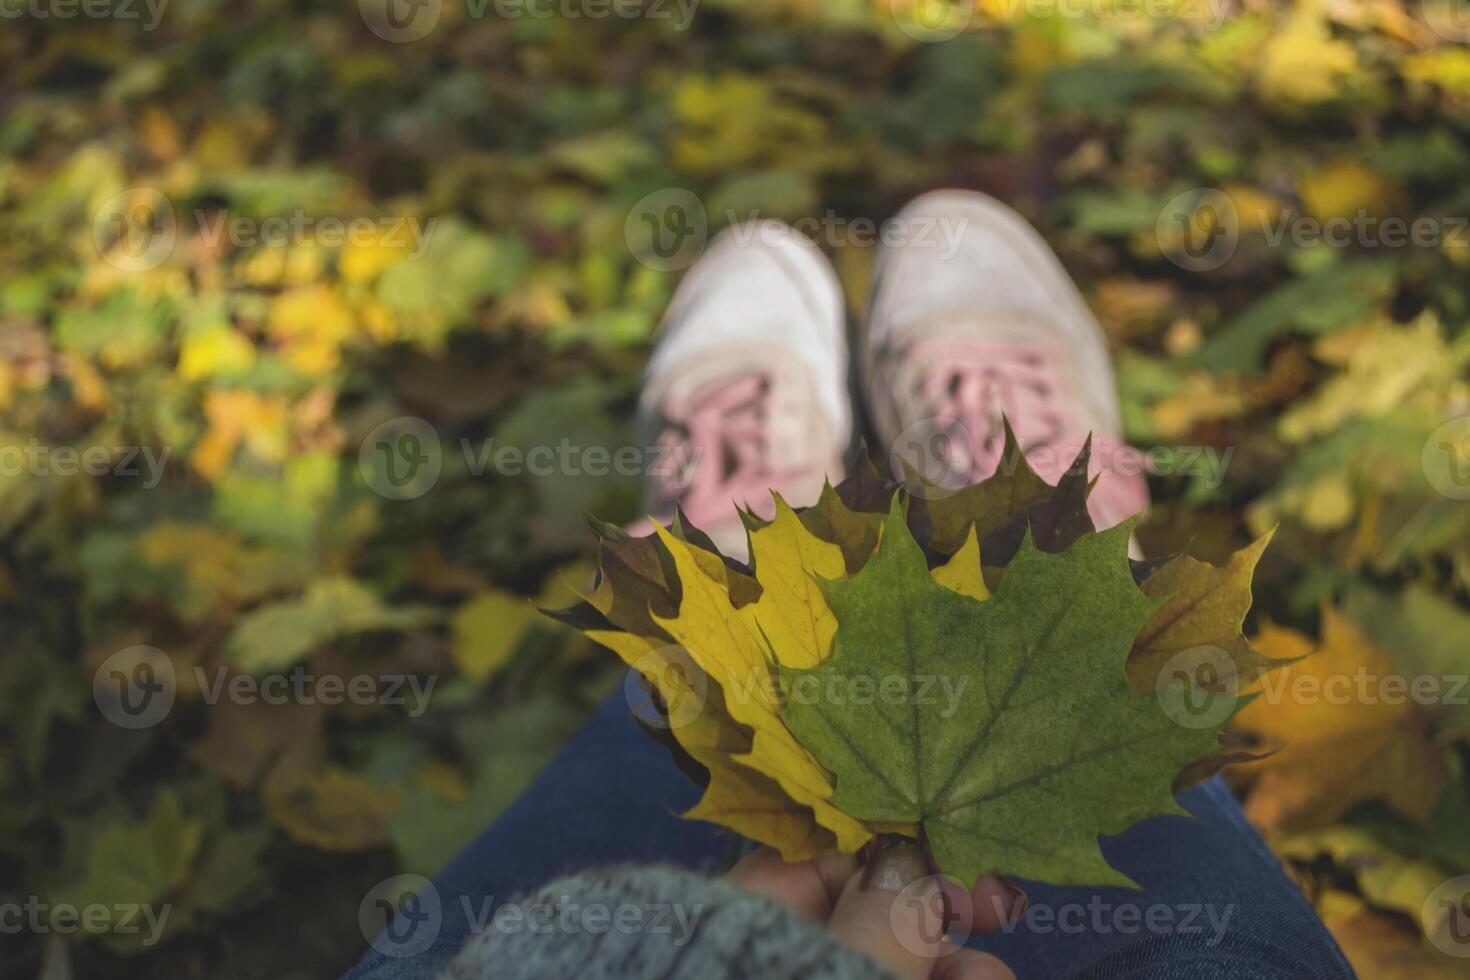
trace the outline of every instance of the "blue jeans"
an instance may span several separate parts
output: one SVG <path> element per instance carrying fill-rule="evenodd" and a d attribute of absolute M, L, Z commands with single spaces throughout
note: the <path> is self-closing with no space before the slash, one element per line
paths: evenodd
<path fill-rule="evenodd" d="M 1297 980 L 1354 977 L 1351 968 L 1318 917 L 1246 819 L 1219 777 L 1184 793 L 1179 800 L 1195 817 L 1165 817 L 1147 821 L 1101 843 L 1107 858 L 1143 889 L 1056 887 L 1021 881 L 1031 901 L 1027 917 L 1007 931 L 971 940 L 970 945 L 999 955 L 1021 978 L 1166 978 L 1170 980 Z M 714 826 L 676 816 L 695 804 L 700 791 L 673 764 L 667 751 L 638 728 L 620 691 L 610 698 L 521 798 L 433 879 L 439 914 L 421 918 L 426 932 L 399 944 L 378 942 L 394 956 L 373 948 L 346 977 L 417 980 L 435 977 L 496 904 L 569 873 L 617 863 L 665 863 L 716 873 L 725 870 L 738 840 Z"/>

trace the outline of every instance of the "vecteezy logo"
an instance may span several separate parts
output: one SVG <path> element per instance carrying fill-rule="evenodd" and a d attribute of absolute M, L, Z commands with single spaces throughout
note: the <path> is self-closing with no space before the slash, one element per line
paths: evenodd
<path fill-rule="evenodd" d="M 1426 478 L 1437 491 L 1451 499 L 1470 500 L 1470 416 L 1462 416 L 1445 423 L 1434 431 L 1424 445 L 1421 461 Z"/>
<path fill-rule="evenodd" d="M 625 697 L 633 715 L 646 725 L 658 729 L 676 730 L 696 719 L 703 710 L 707 691 L 707 677 L 684 648 L 676 644 L 653 649 L 639 657 L 625 679 L 624 686 Z"/>
<path fill-rule="evenodd" d="M 1240 230 L 1238 212 L 1233 200 L 1223 192 L 1213 188 L 1195 188 L 1170 199 L 1156 221 L 1156 236 L 1161 252 L 1174 264 L 1189 271 L 1209 271 L 1223 266 L 1234 254 L 1238 246 Z"/>
<path fill-rule="evenodd" d="M 1465 0 L 1421 0 L 1420 7 L 1422 20 L 1439 36 L 1447 40 L 1458 43 L 1470 40 L 1470 4 Z"/>
<path fill-rule="evenodd" d="M 441 898 L 432 882 L 420 875 L 406 874 L 384 880 L 368 892 L 359 907 L 359 923 L 363 936 L 375 950 L 389 957 L 405 958 L 419 955 L 430 947 L 438 937 L 443 921 Z"/>
<path fill-rule="evenodd" d="M 1156 695 L 1166 715 L 1182 727 L 1194 729 L 1217 727 L 1232 715 L 1239 701 L 1234 679 L 1236 674 L 1234 662 L 1226 651 L 1216 646 L 1207 645 L 1188 648 L 1174 655 L 1166 662 L 1156 678 Z"/>
<path fill-rule="evenodd" d="M 677 645 L 669 645 L 652 650 L 640 656 L 624 680 L 624 694 L 632 714 L 647 727 L 663 730 L 676 730 L 694 721 L 703 711 L 707 694 L 707 675 L 695 663 L 686 649 Z M 650 688 L 656 687 L 657 694 Z"/>
<path fill-rule="evenodd" d="M 1430 893 L 1422 909 L 1422 926 L 1425 935 L 1436 948 L 1453 957 L 1470 958 L 1470 875 L 1462 875 L 1442 883 Z"/>
<path fill-rule="evenodd" d="M 699 198 L 685 188 L 666 188 L 647 195 L 635 204 L 625 220 L 625 240 L 631 252 L 642 264 L 659 271 L 674 271 L 686 268 L 694 262 L 703 251 L 708 235 L 707 213 Z"/>
<path fill-rule="evenodd" d="M 890 450 L 889 459 L 891 471 L 913 496 L 925 499 L 944 499 L 969 483 L 975 468 L 971 435 L 967 427 L 958 419 L 946 417 L 931 417 L 916 421 L 904 429 L 895 440 Z"/>
<path fill-rule="evenodd" d="M 918 41 L 936 43 L 951 39 L 964 32 L 974 17 L 976 0 L 887 0 L 887 9 L 898 27 L 904 34 Z"/>
<path fill-rule="evenodd" d="M 105 659 L 94 674 L 93 687 L 94 700 L 103 716 L 115 725 L 128 730 L 141 730 L 157 724 L 168 715 L 176 698 L 176 675 L 171 659 L 159 649 L 145 645 L 137 645 L 118 651 Z"/>
<path fill-rule="evenodd" d="M 974 919 L 973 899 L 968 889 L 951 886 L 942 875 L 930 875 L 915 880 L 898 892 L 889 908 L 891 926 L 901 945 L 915 955 L 926 957 L 937 955 L 941 957 L 956 953 L 970 936 Z M 918 922 L 918 943 L 914 941 L 912 923 Z M 950 945 L 941 945 L 947 936 Z"/>
<path fill-rule="evenodd" d="M 384 40 L 393 43 L 409 43 L 426 37 L 437 25 L 442 14 L 442 0 L 359 0 L 359 9 L 364 22 L 373 33 Z"/>
<path fill-rule="evenodd" d="M 1441 906 L 1447 912 L 1446 923 L 1448 933 L 1457 946 L 1470 946 L 1470 894 L 1460 896 L 1458 901 L 1447 899 L 1441 900 Z"/>
<path fill-rule="evenodd" d="M 398 417 L 379 425 L 364 440 L 359 451 L 359 470 L 365 482 L 373 491 L 386 498 L 394 500 L 415 499 L 430 491 L 437 482 L 442 470 L 442 447 L 436 430 L 425 420 L 415 417 Z"/>
<path fill-rule="evenodd" d="M 172 204 L 161 192 L 149 187 L 136 187 L 113 196 L 95 214 L 93 224 L 93 241 L 99 255 L 110 264 L 123 272 L 141 272 L 155 268 L 167 260 L 172 253 L 177 239 L 176 217 Z"/>

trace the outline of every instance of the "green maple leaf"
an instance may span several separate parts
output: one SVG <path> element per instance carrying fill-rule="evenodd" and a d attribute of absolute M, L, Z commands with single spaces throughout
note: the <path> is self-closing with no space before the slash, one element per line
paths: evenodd
<path fill-rule="evenodd" d="M 882 531 L 878 552 L 854 578 L 824 584 L 838 626 L 828 661 L 810 670 L 782 670 L 787 697 L 781 717 L 805 748 L 836 777 L 832 804 L 858 820 L 919 824 L 940 871 L 970 883 L 983 874 L 1004 874 L 1061 884 L 1134 884 L 1106 863 L 1096 840 L 1148 817 L 1184 813 L 1173 800 L 1171 785 L 1184 766 L 1218 747 L 1217 730 L 1183 727 L 1166 714 L 1154 692 L 1134 694 L 1124 669 L 1135 636 L 1157 606 L 1134 584 L 1126 554 L 1131 522 L 1105 532 L 1085 534 L 1062 553 L 1046 553 L 1025 535 L 994 596 L 981 602 L 936 584 L 896 499 Z M 894 678 L 905 679 L 898 698 Z"/>

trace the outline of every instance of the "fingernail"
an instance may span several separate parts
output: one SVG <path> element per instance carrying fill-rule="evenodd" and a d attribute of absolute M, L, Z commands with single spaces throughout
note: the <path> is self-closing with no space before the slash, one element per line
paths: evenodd
<path fill-rule="evenodd" d="M 912 883 L 930 874 L 929 863 L 922 850 L 911 841 L 903 840 L 886 846 L 867 864 L 860 881 L 860 890 L 898 892 Z"/>
<path fill-rule="evenodd" d="M 1010 925 L 1019 922 L 1026 914 L 1029 908 L 1029 899 L 1025 892 L 1009 880 L 1001 879 L 1001 883 L 1010 897 L 1007 904 L 1005 924 Z"/>

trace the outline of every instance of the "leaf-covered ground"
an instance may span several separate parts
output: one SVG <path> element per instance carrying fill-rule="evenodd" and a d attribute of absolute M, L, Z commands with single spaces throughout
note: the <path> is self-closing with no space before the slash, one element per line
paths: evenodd
<path fill-rule="evenodd" d="M 8 938 L 0 975 L 316 978 L 346 967 L 363 947 L 357 907 L 372 886 L 397 872 L 431 873 L 508 801 L 617 677 L 571 632 L 533 616 L 525 596 L 551 603 L 587 578 L 585 510 L 614 521 L 637 516 L 637 466 L 609 466 L 612 451 L 637 444 L 630 413 L 650 334 L 690 248 L 737 217 L 807 218 L 842 272 L 856 313 L 876 254 L 866 227 L 933 186 L 975 186 L 1011 202 L 1037 223 L 1075 274 L 1114 342 L 1130 439 L 1149 450 L 1155 508 L 1139 534 L 1153 554 L 1183 550 L 1216 563 L 1279 523 L 1259 570 L 1252 632 L 1275 657 L 1323 649 L 1304 671 L 1321 684 L 1366 675 L 1329 699 L 1287 694 L 1241 718 L 1242 736 L 1289 747 L 1237 777 L 1246 804 L 1367 977 L 1459 975 L 1434 899 L 1441 883 L 1470 871 L 1465 771 L 1470 667 L 1470 422 L 1470 289 L 1470 52 L 1453 9 L 1367 0 L 1244 5 L 1183 0 L 1157 19 L 1137 5 L 987 2 L 924 29 L 899 0 L 758 0 L 644 4 L 644 16 L 566 17 L 594 3 L 535 8 L 446 0 L 425 37 L 398 41 L 374 2 L 171 3 L 115 4 L 112 17 L 58 16 L 62 3 L 27 4 L 0 40 L 0 902 L 169 906 L 163 935 L 26 933 Z M 173 704 L 150 724 L 119 725 L 108 683 L 162 678 Z M 411 454 L 437 465 L 437 479 L 403 482 L 393 468 Z M 1378 678 L 1438 679 L 1397 704 Z M 686 234 L 686 254 L 652 247 L 649 229 Z M 325 219 L 358 220 L 348 242 Z"/>

